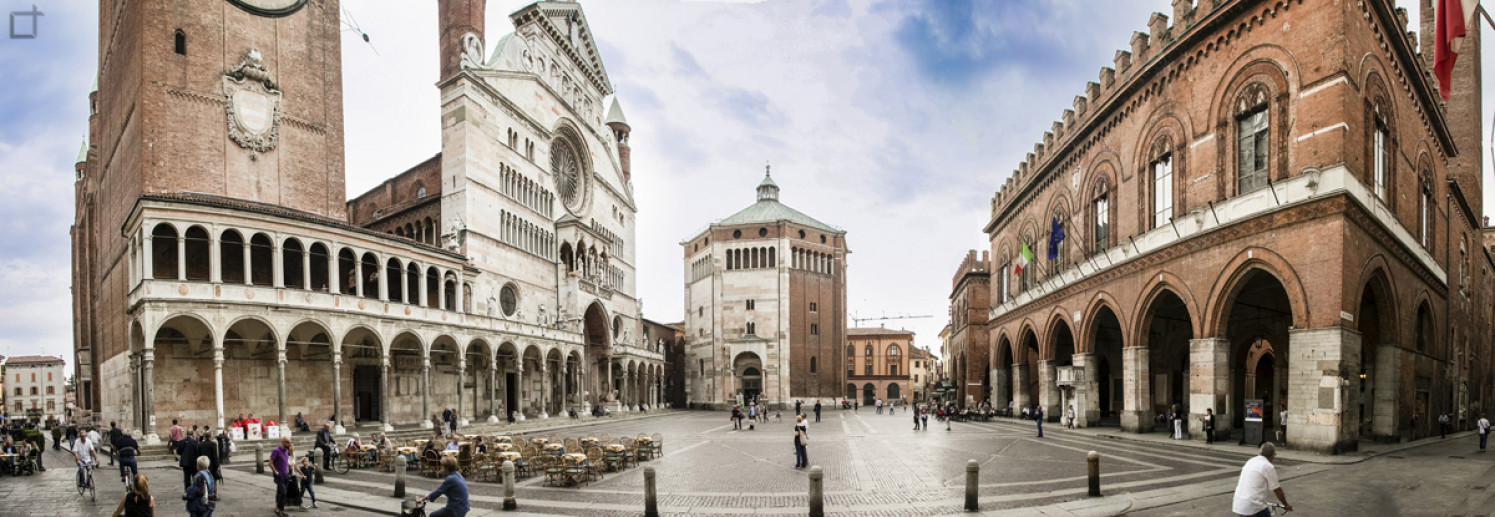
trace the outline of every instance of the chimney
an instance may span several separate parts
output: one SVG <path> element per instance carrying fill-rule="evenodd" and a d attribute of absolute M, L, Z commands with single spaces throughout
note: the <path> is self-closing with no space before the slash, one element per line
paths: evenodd
<path fill-rule="evenodd" d="M 438 0 L 440 71 L 440 79 L 444 80 L 461 71 L 461 58 L 464 51 L 463 38 L 469 33 L 477 38 L 480 55 L 486 48 L 484 41 L 485 0 Z"/>

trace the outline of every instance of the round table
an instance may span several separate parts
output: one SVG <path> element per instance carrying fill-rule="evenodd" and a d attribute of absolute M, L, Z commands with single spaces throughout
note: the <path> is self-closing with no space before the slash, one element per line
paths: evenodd
<path fill-rule="evenodd" d="M 420 447 L 425 445 L 425 444 L 429 442 L 429 440 L 419 439 L 417 440 L 412 440 L 411 443 L 415 444 L 416 447 Z"/>
<path fill-rule="evenodd" d="M 552 452 L 559 451 L 564 451 L 564 445 L 559 443 L 552 443 L 544 445 L 544 450 Z"/>
<path fill-rule="evenodd" d="M 609 444 L 604 446 L 605 450 L 613 452 L 622 452 L 626 450 L 624 446 L 620 444 Z"/>
<path fill-rule="evenodd" d="M 512 451 L 504 451 L 498 453 L 498 457 L 508 461 L 519 461 L 522 457 L 520 453 Z"/>
<path fill-rule="evenodd" d="M 636 439 L 636 441 L 642 443 L 652 443 L 652 438 L 646 437 L 640 437 Z"/>
<path fill-rule="evenodd" d="M 396 449 L 399 453 L 404 454 L 414 454 L 418 452 L 418 449 L 415 447 L 400 447 Z"/>
<path fill-rule="evenodd" d="M 583 438 L 579 439 L 579 443 L 585 446 L 594 446 L 600 441 L 596 438 L 592 437 Z"/>
<path fill-rule="evenodd" d="M 445 456 L 450 456 L 454 457 L 458 455 L 461 451 L 451 451 L 443 450 L 445 451 L 441 451 L 441 454 Z"/>
<path fill-rule="evenodd" d="M 514 447 L 514 445 L 510 443 L 497 443 L 492 447 L 499 451 L 511 451 Z"/>
<path fill-rule="evenodd" d="M 498 436 L 493 438 L 495 442 L 504 443 L 512 443 L 513 439 L 509 436 Z"/>
<path fill-rule="evenodd" d="M 569 453 L 561 456 L 564 461 L 571 464 L 586 464 L 588 459 L 586 455 L 582 453 Z"/>
<path fill-rule="evenodd" d="M 532 438 L 531 443 L 541 446 L 546 444 L 550 441 L 545 438 Z"/>

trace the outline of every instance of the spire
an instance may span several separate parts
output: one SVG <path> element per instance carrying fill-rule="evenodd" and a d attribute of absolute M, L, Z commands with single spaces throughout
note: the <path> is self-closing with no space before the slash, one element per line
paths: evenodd
<path fill-rule="evenodd" d="M 607 124 L 621 124 L 625 126 L 629 125 L 623 113 L 617 96 L 614 96 L 606 117 L 605 122 Z"/>
<path fill-rule="evenodd" d="M 88 142 L 86 134 L 82 139 L 82 140 L 79 152 L 75 163 L 79 163 L 86 162 L 87 158 L 88 146 Z"/>
<path fill-rule="evenodd" d="M 779 192 L 779 188 L 771 177 L 771 165 L 765 165 L 765 177 L 761 183 L 757 186 L 757 199 L 760 201 L 778 201 Z"/>

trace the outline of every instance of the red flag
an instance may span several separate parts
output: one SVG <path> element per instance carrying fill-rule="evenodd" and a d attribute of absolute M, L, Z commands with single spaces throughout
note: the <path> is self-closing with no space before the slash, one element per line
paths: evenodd
<path fill-rule="evenodd" d="M 1439 95 L 1447 102 L 1451 91 L 1451 75 L 1459 50 L 1460 45 L 1466 35 L 1467 24 L 1471 19 L 1478 4 L 1478 0 L 1438 0 L 1435 15 L 1434 71 L 1439 83 Z"/>

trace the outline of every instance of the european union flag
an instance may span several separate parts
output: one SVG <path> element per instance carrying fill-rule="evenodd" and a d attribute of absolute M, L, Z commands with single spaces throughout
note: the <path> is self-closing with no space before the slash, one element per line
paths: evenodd
<path fill-rule="evenodd" d="M 1055 260 L 1058 256 L 1060 243 L 1064 240 L 1066 236 L 1057 218 L 1055 216 L 1052 220 L 1052 225 L 1048 249 L 1047 257 L 1049 261 Z"/>

